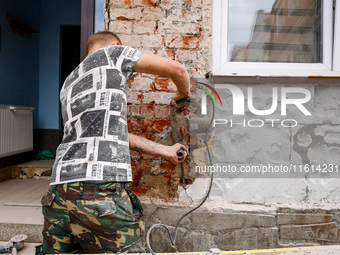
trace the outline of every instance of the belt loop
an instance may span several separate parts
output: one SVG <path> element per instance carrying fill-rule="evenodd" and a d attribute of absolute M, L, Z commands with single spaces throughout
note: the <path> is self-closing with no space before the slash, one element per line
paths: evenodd
<path fill-rule="evenodd" d="M 84 183 L 83 182 L 79 182 L 79 196 L 82 197 L 83 197 L 84 185 Z"/>
<path fill-rule="evenodd" d="M 50 192 L 55 193 L 56 193 L 56 192 L 58 185 L 50 185 L 49 190 Z"/>
<path fill-rule="evenodd" d="M 115 183 L 116 189 L 119 193 L 122 193 L 122 188 L 120 184 L 121 183 Z"/>

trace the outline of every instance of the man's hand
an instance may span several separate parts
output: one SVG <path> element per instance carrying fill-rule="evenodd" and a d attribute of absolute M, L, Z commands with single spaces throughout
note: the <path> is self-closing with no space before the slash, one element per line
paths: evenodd
<path fill-rule="evenodd" d="M 181 100 L 179 99 L 185 98 L 190 96 L 190 93 L 184 94 L 182 94 L 177 91 L 172 97 L 171 100 L 171 104 L 175 107 L 177 108 L 177 104 L 176 101 Z"/>
<path fill-rule="evenodd" d="M 182 163 L 186 158 L 188 154 L 188 150 L 184 145 L 177 143 L 171 146 L 166 146 L 169 148 L 167 149 L 168 155 L 165 155 L 164 157 L 173 163 L 178 164 L 178 163 Z M 183 158 L 179 160 L 177 154 L 177 152 L 181 149 L 183 149 L 184 155 L 184 157 Z"/>
<path fill-rule="evenodd" d="M 188 153 L 187 149 L 184 145 L 177 143 L 171 146 L 168 146 L 160 144 L 144 138 L 144 137 L 137 136 L 132 134 L 129 134 L 129 146 L 131 150 L 134 150 L 142 153 L 162 156 L 164 157 L 173 163 L 177 163 L 176 164 L 180 163 L 184 161 Z M 179 160 L 178 161 L 177 152 L 181 149 L 183 149 L 184 155 L 183 159 Z"/>

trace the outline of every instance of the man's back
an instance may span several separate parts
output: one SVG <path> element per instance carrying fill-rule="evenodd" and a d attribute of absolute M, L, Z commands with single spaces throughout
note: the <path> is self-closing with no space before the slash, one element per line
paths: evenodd
<path fill-rule="evenodd" d="M 51 184 L 79 181 L 106 182 L 112 181 L 125 182 L 132 181 L 126 116 L 127 94 L 127 80 L 132 75 L 134 65 L 141 55 L 139 51 L 129 47 L 121 46 L 113 46 L 97 50 L 87 57 L 67 78 L 60 93 L 61 107 L 64 124 L 64 135 L 63 140 L 57 151 L 57 156 L 53 171 Z"/>

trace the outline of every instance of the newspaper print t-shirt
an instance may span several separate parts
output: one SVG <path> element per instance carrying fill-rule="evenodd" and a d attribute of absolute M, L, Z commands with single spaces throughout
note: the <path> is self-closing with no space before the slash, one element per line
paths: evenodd
<path fill-rule="evenodd" d="M 51 184 L 63 183 L 77 181 L 106 182 L 132 182 L 128 137 L 127 120 L 127 81 L 134 71 L 134 65 L 142 53 L 132 48 L 124 46 L 111 46 L 96 51 L 86 58 L 67 78 L 60 93 L 61 108 L 64 124 L 64 136 L 62 142 L 58 147 L 52 173 Z"/>

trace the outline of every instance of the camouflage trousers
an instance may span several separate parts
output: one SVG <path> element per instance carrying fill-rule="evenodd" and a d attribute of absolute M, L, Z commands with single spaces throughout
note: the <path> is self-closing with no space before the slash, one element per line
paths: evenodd
<path fill-rule="evenodd" d="M 98 184 L 82 182 L 75 182 L 56 185 L 52 185 L 42 198 L 42 209 L 44 217 L 43 241 L 42 250 L 42 254 L 77 253 L 107 253 L 130 252 L 137 253 L 144 252 L 144 239 L 145 229 L 143 221 L 141 220 L 142 212 L 142 207 L 137 197 L 132 191 L 123 188 L 120 183 L 108 183 Z"/>

